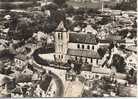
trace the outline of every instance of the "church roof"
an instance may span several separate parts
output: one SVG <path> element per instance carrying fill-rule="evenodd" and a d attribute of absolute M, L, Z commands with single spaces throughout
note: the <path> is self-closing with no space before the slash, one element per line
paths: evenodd
<path fill-rule="evenodd" d="M 69 42 L 76 43 L 90 44 L 95 44 L 96 45 L 97 44 L 96 37 L 94 34 L 84 34 L 74 33 L 70 33 L 69 36 Z"/>
<path fill-rule="evenodd" d="M 62 31 L 67 31 L 64 25 L 64 23 L 65 22 L 61 21 L 56 29 L 56 31 L 59 31 L 64 32 Z"/>
<path fill-rule="evenodd" d="M 96 52 L 92 50 L 86 50 L 72 49 L 68 49 L 67 54 L 73 56 L 86 57 L 96 59 L 101 59 L 101 58 L 98 52 Z"/>

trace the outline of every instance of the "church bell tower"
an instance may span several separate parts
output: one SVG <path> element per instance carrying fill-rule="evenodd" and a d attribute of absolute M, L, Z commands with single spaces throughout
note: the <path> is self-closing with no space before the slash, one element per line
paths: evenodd
<path fill-rule="evenodd" d="M 55 32 L 55 61 L 60 62 L 66 62 L 66 56 L 68 48 L 69 34 L 67 31 L 67 30 L 64 25 L 64 23 L 65 22 L 61 21 L 57 28 Z"/>

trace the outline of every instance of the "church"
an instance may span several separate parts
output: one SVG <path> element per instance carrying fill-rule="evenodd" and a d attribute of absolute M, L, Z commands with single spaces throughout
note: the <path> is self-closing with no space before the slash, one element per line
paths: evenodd
<path fill-rule="evenodd" d="M 55 32 L 55 60 L 58 62 L 64 63 L 68 61 L 69 60 L 73 60 L 81 62 L 90 64 L 94 66 L 98 66 L 99 61 L 102 59 L 102 58 L 97 51 L 97 50 L 99 47 L 98 43 L 96 39 L 96 35 L 93 34 L 89 32 L 87 33 L 83 32 L 85 33 L 80 33 L 76 32 L 68 31 L 67 30 L 64 26 L 64 23 L 62 22 L 61 21 Z"/>

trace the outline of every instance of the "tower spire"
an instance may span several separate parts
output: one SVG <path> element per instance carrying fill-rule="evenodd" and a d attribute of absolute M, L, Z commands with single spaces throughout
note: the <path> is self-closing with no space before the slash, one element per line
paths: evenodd
<path fill-rule="evenodd" d="M 64 23 L 65 22 L 61 21 L 56 29 L 56 31 L 63 31 L 61 32 L 66 31 L 67 31 L 64 25 Z"/>

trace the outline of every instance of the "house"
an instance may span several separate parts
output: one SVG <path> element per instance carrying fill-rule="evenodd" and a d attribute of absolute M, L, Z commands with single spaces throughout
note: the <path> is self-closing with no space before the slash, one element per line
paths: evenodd
<path fill-rule="evenodd" d="M 126 50 L 131 51 L 135 53 L 137 53 L 137 46 L 135 44 L 134 46 L 130 46 L 126 47 Z"/>
<path fill-rule="evenodd" d="M 98 47 L 99 48 L 97 44 L 98 44 L 96 38 L 96 36 L 94 34 L 90 33 L 74 33 L 68 32 L 64 26 L 63 22 L 61 22 L 57 28 L 55 34 L 55 58 L 57 62 L 67 62 L 67 60 L 72 59 L 78 61 L 87 62 L 85 63 L 89 62 L 88 63 L 93 65 L 96 66 L 98 65 L 98 60 L 102 58 L 101 57 L 97 51 Z"/>
<path fill-rule="evenodd" d="M 16 55 L 14 59 L 15 65 L 17 67 L 22 67 L 26 65 L 27 61 L 27 56 L 21 54 L 17 54 L 19 55 Z"/>
<path fill-rule="evenodd" d="M 134 39 L 125 38 L 125 43 L 126 41 L 125 45 L 128 47 L 129 46 L 135 46 L 136 44 L 136 40 Z"/>
<path fill-rule="evenodd" d="M 0 74 L 0 79 L 1 77 L 0 82 L 0 97 L 2 97 L 2 95 L 7 95 L 12 88 L 14 87 L 13 82 L 14 82 L 14 78 L 6 75 Z"/>
<path fill-rule="evenodd" d="M 136 70 L 137 68 L 137 63 L 138 59 L 137 54 L 133 53 L 127 57 L 125 61 L 126 61 L 126 68 L 129 70 L 132 68 Z"/>
<path fill-rule="evenodd" d="M 96 67 L 92 67 L 91 70 L 92 71 L 83 71 L 81 72 L 82 76 L 86 78 L 87 79 L 92 79 L 96 77 L 97 74 L 99 77 L 105 76 L 107 76 L 111 75 L 111 71 L 112 73 L 111 69 L 107 68 Z"/>

